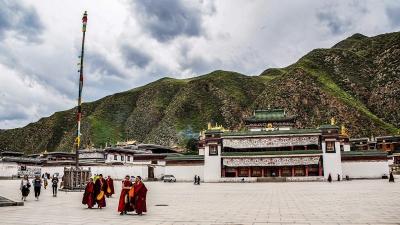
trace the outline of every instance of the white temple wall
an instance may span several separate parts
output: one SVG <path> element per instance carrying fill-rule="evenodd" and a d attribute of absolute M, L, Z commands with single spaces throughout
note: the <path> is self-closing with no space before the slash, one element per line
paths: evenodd
<path fill-rule="evenodd" d="M 209 147 L 207 144 L 205 147 L 204 167 L 204 179 L 202 179 L 206 182 L 217 182 L 221 180 L 221 145 L 218 145 L 218 155 L 211 155 L 210 157 L 209 151 Z"/>
<path fill-rule="evenodd" d="M 8 177 L 17 176 L 18 172 L 18 164 L 14 162 L 0 162 L 0 177 Z"/>
<path fill-rule="evenodd" d="M 101 174 L 105 177 L 109 175 L 114 179 L 123 179 L 126 175 L 135 176 L 140 176 L 144 179 L 147 179 L 148 175 L 148 169 L 147 165 L 133 165 L 128 164 L 124 165 L 103 165 L 89 166 L 85 166 L 82 168 L 86 169 L 90 168 L 91 172 L 92 175 L 97 174 Z M 62 177 L 64 173 L 64 166 L 44 166 L 46 167 L 42 167 L 42 173 L 48 172 L 52 175 L 56 172 L 60 173 L 60 177 Z"/>
<path fill-rule="evenodd" d="M 99 166 L 92 166 L 90 167 L 92 174 L 101 174 L 106 177 L 106 176 L 110 175 L 113 179 L 123 179 L 126 175 L 133 176 L 140 176 L 144 179 L 147 179 L 148 173 L 148 169 L 147 165 L 132 165 L 126 164 L 128 165 L 119 165 Z"/>
<path fill-rule="evenodd" d="M 389 166 L 388 161 L 343 161 L 342 164 L 343 174 L 344 178 L 345 176 L 349 176 L 350 179 L 355 178 L 382 178 L 383 175 L 389 175 Z"/>
<path fill-rule="evenodd" d="M 161 179 L 162 176 L 166 174 L 165 172 L 166 170 L 166 166 L 164 165 L 158 165 L 154 167 L 154 178 Z"/>
<path fill-rule="evenodd" d="M 327 179 L 329 175 L 330 174 L 331 174 L 332 180 L 336 180 L 338 173 L 343 178 L 342 171 L 341 155 L 340 148 L 340 142 L 335 142 L 335 153 L 326 153 L 326 144 L 324 140 L 321 144 L 322 145 L 323 155 L 323 162 L 324 178 Z"/>
<path fill-rule="evenodd" d="M 194 180 L 194 176 L 196 175 L 200 176 L 202 182 L 204 179 L 204 175 L 203 173 L 204 169 L 203 165 L 171 165 L 165 167 L 165 175 L 172 175 L 175 177 L 177 181 L 192 181 Z"/>
<path fill-rule="evenodd" d="M 64 166 L 43 166 L 41 170 L 42 175 L 43 174 L 47 172 L 48 173 L 50 173 L 50 176 L 53 176 L 54 173 L 59 173 L 59 177 L 61 178 L 64 174 Z"/>

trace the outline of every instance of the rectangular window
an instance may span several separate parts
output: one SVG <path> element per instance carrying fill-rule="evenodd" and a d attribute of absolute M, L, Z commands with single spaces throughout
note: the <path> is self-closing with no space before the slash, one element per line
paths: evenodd
<path fill-rule="evenodd" d="M 218 146 L 216 145 L 210 145 L 209 148 L 209 155 L 218 155 Z"/>
<path fill-rule="evenodd" d="M 241 177 L 248 177 L 249 175 L 249 169 L 247 168 L 239 168 L 239 172 L 238 176 Z"/>
<path fill-rule="evenodd" d="M 117 155 L 114 155 L 114 160 L 117 160 Z"/>
<path fill-rule="evenodd" d="M 130 156 L 127 156 L 127 161 L 130 161 Z"/>
<path fill-rule="evenodd" d="M 326 152 L 335 152 L 335 142 L 333 141 L 327 141 L 326 144 Z"/>
<path fill-rule="evenodd" d="M 121 155 L 121 161 L 124 161 L 124 156 Z"/>

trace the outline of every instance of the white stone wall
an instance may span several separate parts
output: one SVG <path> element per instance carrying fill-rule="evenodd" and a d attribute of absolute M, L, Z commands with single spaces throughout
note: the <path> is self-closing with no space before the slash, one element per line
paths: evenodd
<path fill-rule="evenodd" d="M 384 175 L 389 175 L 389 166 L 388 161 L 343 161 L 342 164 L 343 174 L 344 178 L 347 174 L 351 179 L 354 178 L 381 178 L 383 174 Z"/>
<path fill-rule="evenodd" d="M 103 165 L 89 166 L 85 166 L 82 168 L 86 169 L 90 168 L 92 175 L 97 174 L 101 174 L 106 177 L 106 176 L 110 175 L 113 179 L 123 179 L 126 175 L 135 176 L 140 176 L 144 179 L 147 179 L 148 175 L 148 169 L 147 165 L 133 165 L 128 164 L 124 165 Z M 55 166 L 53 167 L 47 166 L 42 168 L 42 173 L 48 172 L 52 175 L 56 172 L 60 173 L 60 177 L 63 176 L 64 172 L 64 167 L 62 166 Z"/>
<path fill-rule="evenodd" d="M 17 176 L 18 172 L 18 164 L 14 162 L 0 162 L 0 177 L 8 177 Z"/>
<path fill-rule="evenodd" d="M 170 165 L 172 166 L 166 166 L 165 169 L 165 174 L 168 175 L 174 175 L 177 181 L 194 181 L 194 176 L 196 175 L 200 176 L 201 182 L 204 181 L 203 166 L 204 165 L 178 165 L 174 166 Z"/>
<path fill-rule="evenodd" d="M 54 173 L 59 173 L 59 177 L 61 178 L 64 174 L 64 166 L 43 166 L 41 171 L 43 174 L 47 172 L 48 174 L 49 172 L 52 177 Z"/>
<path fill-rule="evenodd" d="M 337 176 L 338 174 L 342 177 L 343 177 L 342 172 L 341 155 L 340 146 L 340 142 L 336 141 L 335 144 L 335 148 L 336 152 L 334 153 L 327 153 L 326 150 L 326 144 L 324 140 L 321 144 L 323 152 L 323 162 L 324 178 L 327 179 L 330 173 L 333 181 L 337 180 Z"/>
<path fill-rule="evenodd" d="M 204 155 L 205 153 L 205 149 L 203 148 L 199 148 L 199 155 Z"/>
<path fill-rule="evenodd" d="M 347 151 L 345 152 L 350 151 L 350 145 L 351 144 L 347 143 L 343 145 L 344 151 Z"/>
<path fill-rule="evenodd" d="M 221 147 L 222 146 L 218 145 L 218 155 L 209 155 L 209 147 L 207 144 L 205 147 L 204 167 L 204 179 L 202 179 L 206 182 L 217 182 L 221 180 Z"/>

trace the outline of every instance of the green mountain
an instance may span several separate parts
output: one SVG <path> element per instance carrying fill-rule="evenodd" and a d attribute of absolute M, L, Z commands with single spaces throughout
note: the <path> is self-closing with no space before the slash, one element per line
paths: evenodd
<path fill-rule="evenodd" d="M 102 98 L 96 101 L 83 104 L 82 143 L 93 143 L 98 146 L 126 139 L 134 139 L 144 143 L 185 146 L 196 138 L 199 131 L 206 128 L 208 122 L 218 123 L 229 129 L 241 129 L 243 117 L 250 115 L 254 109 L 273 108 L 285 108 L 290 114 L 298 116 L 296 127 L 315 127 L 328 122 L 333 115 L 340 124 L 344 124 L 352 137 L 386 135 L 399 133 L 400 120 L 400 32 L 370 37 L 356 34 L 327 49 L 315 49 L 290 66 L 283 68 L 269 68 L 258 76 L 248 76 L 234 72 L 220 70 L 201 76 L 182 80 L 170 78 L 164 78 L 144 86 Z M 0 131 L 0 148 L 31 153 L 60 150 L 68 152 L 72 149 L 76 127 L 75 120 L 76 108 L 65 111 L 57 112 L 50 116 L 21 128 Z"/>

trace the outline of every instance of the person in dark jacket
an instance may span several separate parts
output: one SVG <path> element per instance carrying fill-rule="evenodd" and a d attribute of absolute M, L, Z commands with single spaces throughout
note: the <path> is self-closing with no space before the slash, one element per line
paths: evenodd
<path fill-rule="evenodd" d="M 394 182 L 394 179 L 393 172 L 390 172 L 389 181 L 390 182 Z"/>
<path fill-rule="evenodd" d="M 53 197 L 57 197 L 57 192 L 58 184 L 59 180 L 57 176 L 54 175 L 51 181 L 52 183 Z"/>
<path fill-rule="evenodd" d="M 36 200 L 40 200 L 39 199 L 42 183 L 42 178 L 41 180 L 40 176 L 37 175 L 33 181 L 34 190 L 35 194 Z"/>
<path fill-rule="evenodd" d="M 330 173 L 328 176 L 328 182 L 332 182 L 332 177 Z"/>

